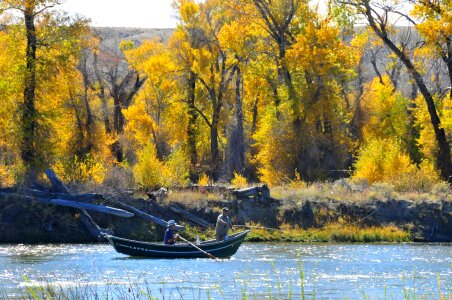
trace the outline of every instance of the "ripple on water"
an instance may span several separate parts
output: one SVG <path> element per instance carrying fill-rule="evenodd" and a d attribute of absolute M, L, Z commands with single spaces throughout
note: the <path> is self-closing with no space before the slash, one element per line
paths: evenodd
<path fill-rule="evenodd" d="M 440 274 L 443 289 L 452 289 L 452 269 L 450 265 L 452 258 L 451 247 L 430 245 L 425 247 L 395 244 L 387 245 L 305 244 L 244 244 L 233 258 L 219 262 L 207 259 L 173 260 L 132 259 L 117 253 L 108 245 L 0 245 L 0 265 L 3 269 L 0 274 L 0 287 L 9 286 L 26 285 L 21 275 L 26 275 L 35 284 L 43 279 L 54 277 L 58 280 L 51 282 L 65 287 L 91 285 L 100 288 L 127 286 L 131 283 L 142 285 L 155 291 L 164 288 L 165 291 L 178 288 L 182 293 L 188 293 L 195 289 L 228 295 L 240 295 L 244 286 L 258 294 L 267 295 L 270 289 L 275 296 L 281 289 L 286 296 L 290 288 L 294 294 L 300 293 L 300 271 L 304 271 L 304 287 L 308 294 L 315 289 L 317 298 L 352 297 L 365 291 L 370 298 L 383 298 L 384 285 L 394 294 L 394 298 L 403 297 L 403 288 L 407 286 L 425 290 L 433 290 L 437 285 L 436 274 Z M 298 264 L 302 261 L 301 270 Z"/>

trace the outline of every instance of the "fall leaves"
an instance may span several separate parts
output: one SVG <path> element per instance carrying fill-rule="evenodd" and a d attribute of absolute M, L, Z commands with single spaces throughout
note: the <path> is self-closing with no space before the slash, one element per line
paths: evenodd
<path fill-rule="evenodd" d="M 320 14 L 305 1 L 295 0 L 259 1 L 209 0 L 201 2 L 181 0 L 174 2 L 181 21 L 168 40 L 156 38 L 138 43 L 127 40 L 121 41 L 116 49 L 107 49 L 98 36 L 88 30 L 84 22 L 69 23 L 51 16 L 36 19 L 37 39 L 52 35 L 58 36 L 37 49 L 36 107 L 38 114 L 39 131 L 33 138 L 34 151 L 41 158 L 40 169 L 52 164 L 68 181 L 104 180 L 112 167 L 128 169 L 138 186 L 149 187 L 183 185 L 208 178 L 214 181 L 262 181 L 272 185 L 282 185 L 295 181 L 331 180 L 347 175 L 350 170 L 356 178 L 365 178 L 368 182 L 406 180 L 398 186 L 409 187 L 409 178 L 423 173 L 426 181 L 435 181 L 439 178 L 434 168 L 437 149 L 427 107 L 418 95 L 410 96 L 393 79 L 401 72 L 396 57 L 386 52 L 380 59 L 387 62 L 385 66 L 373 65 L 378 74 L 362 72 L 365 56 L 384 44 L 370 32 L 358 29 L 347 35 L 339 25 L 346 14 Z M 3 121 L 0 125 L 0 175 L 3 186 L 21 177 L 21 121 L 8 112 L 22 110 L 26 39 L 23 22 L 15 19 L 0 34 L 0 96 L 5 99 L 0 112 Z M 441 3 L 435 11 L 421 0 L 413 9 L 413 15 L 423 20 L 416 27 L 430 50 L 420 49 L 409 53 L 417 55 L 416 66 L 437 58 L 444 60 L 449 28 L 447 3 Z M 435 102 L 442 126 L 450 135 L 452 119 L 448 96 Z"/>

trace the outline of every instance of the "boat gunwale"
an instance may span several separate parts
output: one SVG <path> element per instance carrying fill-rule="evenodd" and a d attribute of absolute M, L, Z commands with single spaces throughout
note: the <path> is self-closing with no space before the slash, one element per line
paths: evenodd
<path fill-rule="evenodd" d="M 148 242 L 123 238 L 112 235 L 105 235 L 106 238 L 110 241 L 111 238 L 118 240 L 150 246 L 155 247 L 160 247 L 167 248 L 169 247 L 174 248 L 193 247 L 188 243 L 168 244 L 160 243 Z M 241 232 L 231 235 L 227 240 L 219 241 L 213 240 L 209 240 L 202 242 L 196 246 L 214 246 L 236 241 L 244 235 L 246 235 L 250 230 L 248 229 Z"/>

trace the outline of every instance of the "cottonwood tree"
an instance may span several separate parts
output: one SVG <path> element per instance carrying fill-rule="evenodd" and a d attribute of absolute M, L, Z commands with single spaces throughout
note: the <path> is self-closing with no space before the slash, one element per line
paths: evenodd
<path fill-rule="evenodd" d="M 347 9 L 352 13 L 359 15 L 366 21 L 368 25 L 389 49 L 392 52 L 400 59 L 415 82 L 426 103 L 438 148 L 436 159 L 436 163 L 442 177 L 452 183 L 452 164 L 450 154 L 450 146 L 447 140 L 445 131 L 441 124 L 440 116 L 435 105 L 434 96 L 432 92 L 428 87 L 420 69 L 413 57 L 413 51 L 406 49 L 405 45 L 396 43 L 394 33 L 398 30 L 394 27 L 397 20 L 403 19 L 410 24 L 417 27 L 425 37 L 425 43 L 435 47 L 436 53 L 442 57 L 448 66 L 449 70 L 452 70 L 452 64 L 451 60 L 452 56 L 451 45 L 450 23 L 444 21 L 451 12 L 450 1 L 422 1 L 416 2 L 414 14 L 423 17 L 418 25 L 416 18 L 404 11 L 405 7 L 396 1 L 391 1 L 381 2 L 370 0 L 354 0 L 352 1 L 337 1 L 337 3 Z"/>
<path fill-rule="evenodd" d="M 222 160 L 220 153 L 220 146 L 219 142 L 220 138 L 219 131 L 221 120 L 221 113 L 227 99 L 228 91 L 231 82 L 233 78 L 234 64 L 228 54 L 219 42 L 219 33 L 221 29 L 226 23 L 228 19 L 224 12 L 224 6 L 221 5 L 221 1 L 212 0 L 197 5 L 186 16 L 188 27 L 192 32 L 196 33 L 196 63 L 193 71 L 196 75 L 197 82 L 202 86 L 208 97 L 208 110 L 203 110 L 197 107 L 197 111 L 210 129 L 210 161 L 209 172 L 212 179 L 217 180 L 221 174 Z M 208 116 L 205 111 L 209 111 Z"/>
<path fill-rule="evenodd" d="M 35 141 L 35 133 L 37 126 L 37 113 L 35 101 L 36 101 L 36 54 L 38 43 L 36 29 L 36 19 L 47 10 L 61 3 L 61 0 L 28 0 L 24 1 L 14 0 L 4 0 L 0 5 L 0 12 L 7 10 L 16 10 L 22 13 L 26 31 L 26 49 L 25 53 L 26 67 L 24 78 L 23 104 L 21 117 L 22 127 L 22 138 L 20 150 L 21 156 L 31 180 L 35 179 L 37 175 L 37 170 L 36 153 L 34 145 Z"/>
<path fill-rule="evenodd" d="M 87 23 L 83 20 L 74 20 L 51 9 L 63 2 L 58 0 L 5 0 L 0 3 L 0 11 L 14 10 L 22 15 L 20 21 L 13 20 L 11 25 L 18 24 L 24 26 L 25 32 L 22 40 L 25 44 L 23 56 L 24 60 L 23 77 L 23 100 L 19 108 L 21 119 L 20 156 L 25 167 L 26 181 L 34 181 L 43 165 L 52 159 L 49 145 L 47 145 L 50 140 L 49 125 L 44 117 L 47 109 L 60 100 L 51 96 L 61 88 L 55 80 L 56 74 L 70 68 L 70 64 L 75 63 L 72 58 L 76 57 L 79 50 L 79 36 L 85 32 Z"/>
<path fill-rule="evenodd" d="M 125 121 L 123 110 L 127 109 L 131 104 L 134 97 L 146 80 L 146 77 L 140 77 L 140 75 L 136 70 L 130 69 L 124 57 L 123 51 L 129 50 L 134 47 L 133 42 L 129 41 L 123 41 L 118 45 L 111 46 L 107 45 L 101 46 L 94 50 L 93 55 L 93 64 L 94 72 L 99 90 L 99 96 L 102 101 L 103 117 L 107 132 L 114 136 L 115 141 L 111 146 L 111 150 L 117 162 L 122 162 L 125 158 L 122 144 L 120 140 L 124 131 Z M 113 100 L 113 121 L 110 120 L 107 101 L 110 96 Z"/>

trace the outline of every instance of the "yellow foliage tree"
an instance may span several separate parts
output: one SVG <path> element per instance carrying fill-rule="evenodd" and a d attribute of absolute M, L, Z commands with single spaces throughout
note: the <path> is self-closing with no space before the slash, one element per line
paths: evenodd
<path fill-rule="evenodd" d="M 157 158 L 156 153 L 155 144 L 149 143 L 137 152 L 137 159 L 138 161 L 133 168 L 133 172 L 136 184 L 141 187 L 148 188 L 152 188 L 161 187 L 163 184 L 164 164 Z"/>
<path fill-rule="evenodd" d="M 271 186 L 275 186 L 288 183 L 290 178 L 293 174 L 295 157 L 289 148 L 293 140 L 290 124 L 284 121 L 285 117 L 278 117 L 278 114 L 289 116 L 289 109 L 282 110 L 285 106 L 281 105 L 278 111 L 275 107 L 269 106 L 266 111 L 260 122 L 259 128 L 253 137 L 256 141 L 255 145 L 258 149 L 258 153 L 256 156 L 256 162 L 258 166 L 259 179 Z"/>
<path fill-rule="evenodd" d="M 406 141 L 410 124 L 408 113 L 408 99 L 401 94 L 402 93 L 395 90 L 388 76 L 384 75 L 381 83 L 379 78 L 375 78 L 369 83 L 364 86 L 364 93 L 362 97 L 360 109 L 362 121 L 361 128 L 363 142 L 373 139 L 378 139 L 393 138 L 402 141 Z"/>
<path fill-rule="evenodd" d="M 417 188 L 429 188 L 440 179 L 438 174 L 434 169 L 432 164 L 425 161 L 418 167 L 411 161 L 408 155 L 403 149 L 398 140 L 392 138 L 383 139 L 375 138 L 370 140 L 361 148 L 359 152 L 358 158 L 355 164 L 354 179 L 365 179 L 371 184 L 379 182 L 386 182 L 391 184 L 400 190 L 411 190 Z"/>

